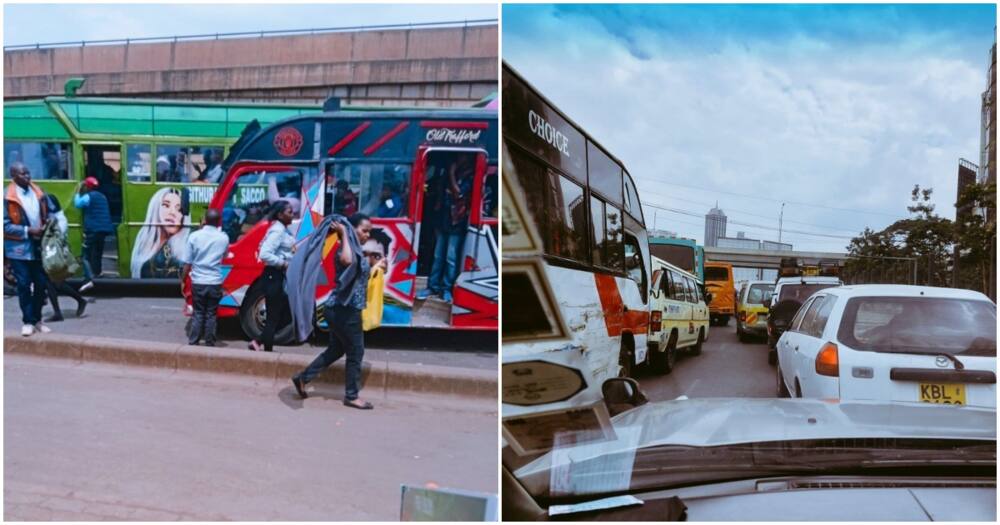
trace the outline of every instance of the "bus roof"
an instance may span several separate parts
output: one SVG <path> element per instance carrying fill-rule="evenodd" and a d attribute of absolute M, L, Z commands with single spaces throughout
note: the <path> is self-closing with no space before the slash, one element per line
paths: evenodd
<path fill-rule="evenodd" d="M 425 108 L 397 109 L 381 111 L 337 110 L 294 116 L 264 125 L 252 122 L 247 126 L 223 163 L 226 170 L 237 162 L 247 161 L 268 162 L 274 161 L 287 162 L 315 161 L 335 155 L 339 158 L 365 158 L 412 157 L 417 144 L 456 148 L 462 147 L 486 150 L 491 160 L 497 157 L 497 111 L 489 109 L 465 108 Z M 288 148 L 278 148 L 285 138 L 293 137 Z M 435 136 L 432 131 L 442 132 Z"/>
<path fill-rule="evenodd" d="M 582 127 L 564 113 L 549 99 L 539 90 L 529 82 L 505 61 L 502 61 L 502 66 L 505 71 L 513 76 L 520 82 L 524 84 L 537 97 L 569 124 L 586 139 L 600 149 L 609 157 L 621 166 L 626 175 L 630 176 L 622 161 L 614 155 L 609 152 L 606 148 Z"/>
<path fill-rule="evenodd" d="M 44 99 L 28 101 L 5 102 L 4 109 L 5 139 L 91 139 L 144 136 L 151 137 L 193 137 L 231 141 L 239 136 L 244 127 L 255 118 L 268 123 L 301 114 L 322 111 L 319 105 L 296 105 L 201 102 L 142 99 L 121 99 L 82 97 L 48 97 Z"/>
<path fill-rule="evenodd" d="M 123 137 L 165 137 L 215 139 L 230 143 L 239 137 L 246 126 L 255 119 L 264 127 L 276 122 L 300 115 L 323 113 L 322 106 L 317 104 L 296 104 L 138 99 L 51 96 L 43 99 L 4 102 L 5 139 L 48 139 L 52 140 L 87 139 L 113 139 Z M 418 111 L 424 114 L 439 112 L 451 116 L 464 111 L 485 111 L 489 110 L 415 108 L 371 106 L 343 106 L 340 111 L 368 115 L 378 115 L 390 118 L 394 115 Z"/>

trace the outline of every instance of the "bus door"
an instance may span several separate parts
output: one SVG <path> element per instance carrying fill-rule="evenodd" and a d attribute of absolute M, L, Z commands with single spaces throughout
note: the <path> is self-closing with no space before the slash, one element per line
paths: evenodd
<path fill-rule="evenodd" d="M 320 193 L 317 188 L 320 184 L 316 165 L 285 165 L 258 163 L 245 163 L 234 166 L 215 192 L 209 207 L 221 210 L 222 216 L 222 229 L 229 237 L 230 247 L 222 261 L 224 284 L 219 316 L 223 317 L 241 314 L 241 324 L 247 334 L 255 337 L 261 333 L 266 313 L 262 289 L 254 285 L 263 270 L 263 265 L 258 259 L 259 246 L 270 223 L 265 219 L 269 210 L 278 200 L 290 202 L 293 210 L 293 221 L 290 228 L 297 240 L 303 239 L 323 215 L 315 209 L 323 204 L 314 202 Z M 287 327 L 281 327 L 279 340 L 283 338 Z M 324 292 L 322 278 L 317 292 Z M 331 288 L 326 285 L 325 292 Z"/>
<path fill-rule="evenodd" d="M 128 271 L 123 272 L 118 263 L 123 259 L 118 255 L 128 250 L 129 243 L 126 235 L 119 234 L 127 232 L 127 228 L 119 228 L 122 222 L 125 201 L 122 180 L 122 143 L 102 143 L 81 143 L 80 148 L 78 171 L 81 175 L 81 181 L 89 177 L 96 179 L 99 185 L 97 191 L 101 192 L 108 201 L 109 210 L 115 233 L 107 236 L 104 240 L 100 273 L 106 277 L 111 276 L 117 277 L 123 275 L 128 276 Z M 60 203 L 64 207 L 71 207 L 73 202 Z M 99 276 L 98 269 L 94 268 L 94 278 Z M 81 211 L 81 226 L 83 221 Z"/>
<path fill-rule="evenodd" d="M 453 326 L 468 327 L 497 327 L 498 313 L 498 175 L 496 166 L 487 166 L 487 155 L 481 151 L 477 156 L 469 222 L 462 250 L 463 254 L 458 269 L 459 273 L 454 287 L 451 320 Z"/>
<path fill-rule="evenodd" d="M 419 175 L 413 203 L 417 212 L 414 247 L 416 251 L 415 280 L 416 288 L 413 296 L 413 322 L 414 326 L 443 327 L 452 325 L 452 310 L 456 280 L 465 265 L 465 240 L 475 208 L 481 201 L 473 202 L 476 185 L 481 185 L 486 168 L 486 152 L 480 148 L 422 147 L 419 151 L 415 171 Z M 429 298 L 417 299 L 416 293 L 426 289 L 432 292 Z M 448 275 L 448 254 L 452 251 L 453 275 Z M 438 244 L 458 235 L 459 241 L 450 245 Z M 467 196 L 457 200 L 451 197 L 456 189 Z M 434 273 L 436 263 L 439 267 L 439 276 Z"/>

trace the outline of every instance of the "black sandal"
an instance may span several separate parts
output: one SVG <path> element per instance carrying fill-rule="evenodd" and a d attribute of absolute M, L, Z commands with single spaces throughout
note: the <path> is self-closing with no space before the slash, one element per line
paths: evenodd
<path fill-rule="evenodd" d="M 346 406 L 361 410 L 371 410 L 375 407 L 371 403 L 366 401 L 363 405 L 359 405 L 352 402 L 356 400 L 348 400 L 344 399 L 343 404 Z"/>

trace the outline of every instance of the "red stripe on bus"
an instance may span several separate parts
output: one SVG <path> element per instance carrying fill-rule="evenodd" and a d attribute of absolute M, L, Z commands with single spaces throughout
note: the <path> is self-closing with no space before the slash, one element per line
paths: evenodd
<path fill-rule="evenodd" d="M 473 129 L 487 129 L 490 125 L 486 122 L 453 121 L 436 121 L 426 120 L 420 122 L 420 126 L 426 128 L 440 128 Z"/>
<path fill-rule="evenodd" d="M 328 150 L 328 155 L 332 156 L 340 151 L 359 136 L 363 132 L 370 126 L 371 122 L 369 121 L 365 121 L 334 145 Z"/>
<path fill-rule="evenodd" d="M 405 129 L 409 123 L 408 121 L 403 121 L 398 124 L 387 133 L 377 140 L 364 151 L 364 155 L 369 156 L 380 148 L 386 143 Z"/>
<path fill-rule="evenodd" d="M 621 294 L 614 276 L 596 273 L 594 275 L 606 325 L 608 336 L 620 336 L 624 330 L 634 334 L 645 333 L 648 328 L 648 312 L 634 310 L 626 311 Z"/>

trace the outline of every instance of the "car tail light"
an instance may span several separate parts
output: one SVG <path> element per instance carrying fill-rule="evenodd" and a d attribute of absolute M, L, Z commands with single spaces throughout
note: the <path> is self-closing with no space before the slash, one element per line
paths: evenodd
<path fill-rule="evenodd" d="M 652 311 L 650 318 L 650 331 L 653 333 L 660 331 L 662 323 L 662 311 Z"/>
<path fill-rule="evenodd" d="M 822 346 L 815 360 L 815 369 L 817 374 L 835 377 L 839 377 L 839 362 L 838 349 L 836 345 L 828 342 Z"/>
<path fill-rule="evenodd" d="M 740 311 L 738 314 L 738 320 L 742 322 L 745 322 L 746 320 L 746 312 L 744 311 Z"/>

